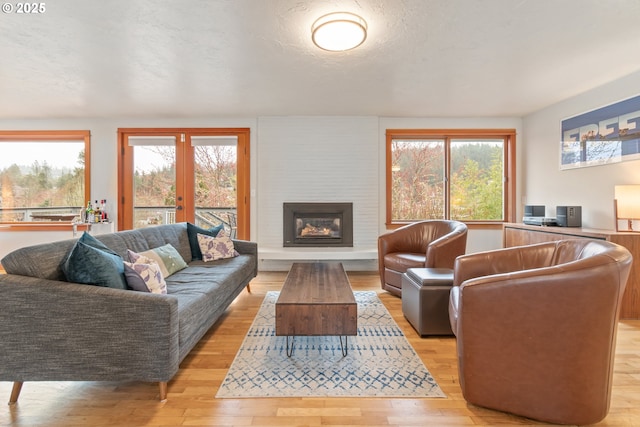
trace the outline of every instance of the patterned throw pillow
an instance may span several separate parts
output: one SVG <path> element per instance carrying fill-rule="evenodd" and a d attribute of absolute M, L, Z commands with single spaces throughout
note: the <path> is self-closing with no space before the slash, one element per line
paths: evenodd
<path fill-rule="evenodd" d="M 233 242 L 223 229 L 221 230 L 216 237 L 213 237 L 201 234 L 197 235 L 199 246 L 202 253 L 202 258 L 204 262 L 235 257 L 240 254 L 235 250 Z"/>
<path fill-rule="evenodd" d="M 212 237 L 216 237 L 219 232 L 223 229 L 223 224 L 207 229 L 202 228 L 190 223 L 187 223 L 187 230 L 190 247 L 192 255 L 192 260 L 202 260 L 202 253 L 200 249 L 199 244 L 197 237 L 198 234 L 202 234 L 207 235 Z"/>
<path fill-rule="evenodd" d="M 135 263 L 124 261 L 124 271 L 128 286 L 136 291 L 163 294 L 167 293 L 166 283 L 162 275 L 160 267 L 155 261 L 151 260 L 141 255 Z M 144 259 L 150 262 L 140 262 Z"/>
<path fill-rule="evenodd" d="M 182 270 L 188 266 L 176 249 L 170 244 L 166 244 L 166 245 L 139 253 L 128 250 L 128 257 L 131 263 L 149 263 L 144 260 L 138 261 L 139 256 L 144 256 L 146 260 L 151 259 L 157 263 L 160 267 L 162 274 L 165 279 L 176 272 Z"/>

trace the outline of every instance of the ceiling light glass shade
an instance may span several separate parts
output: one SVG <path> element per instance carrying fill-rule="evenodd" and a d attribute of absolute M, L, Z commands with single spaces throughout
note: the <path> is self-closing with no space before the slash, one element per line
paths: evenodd
<path fill-rule="evenodd" d="M 325 15 L 317 19 L 312 26 L 312 39 L 315 44 L 322 49 L 330 51 L 343 51 L 352 49 L 360 45 L 365 41 L 367 34 L 367 25 L 364 19 L 354 14 L 346 12 L 338 12 Z"/>

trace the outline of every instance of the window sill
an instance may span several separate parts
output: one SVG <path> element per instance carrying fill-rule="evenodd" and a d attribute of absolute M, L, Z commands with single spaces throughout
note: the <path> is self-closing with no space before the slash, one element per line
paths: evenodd
<path fill-rule="evenodd" d="M 509 221 L 468 221 L 470 222 L 461 221 L 467 225 L 468 229 L 502 229 L 503 225 Z M 408 221 L 406 222 L 397 222 L 385 225 L 388 230 L 392 230 L 418 221 Z"/>
<path fill-rule="evenodd" d="M 17 231 L 21 232 L 28 231 L 73 231 L 75 226 L 78 231 L 88 231 L 90 224 L 80 223 L 82 224 L 75 224 L 71 222 L 61 222 L 31 222 L 9 223 L 0 223 L 0 232 L 12 232 Z"/>

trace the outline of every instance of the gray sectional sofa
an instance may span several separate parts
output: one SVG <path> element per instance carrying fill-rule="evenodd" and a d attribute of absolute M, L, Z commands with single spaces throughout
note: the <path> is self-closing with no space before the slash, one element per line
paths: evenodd
<path fill-rule="evenodd" d="M 233 240 L 239 256 L 208 262 L 193 260 L 186 222 L 101 235 L 96 238 L 124 258 L 129 250 L 141 252 L 171 243 L 189 266 L 166 278 L 167 295 L 67 282 L 61 266 L 78 239 L 73 239 L 21 248 L 5 256 L 1 262 L 7 274 L 0 276 L 0 381 L 14 381 L 10 404 L 17 401 L 23 381 L 147 381 L 160 383 L 160 400 L 166 400 L 168 382 L 177 372 L 181 362 L 239 294 L 257 274 L 257 243 Z"/>

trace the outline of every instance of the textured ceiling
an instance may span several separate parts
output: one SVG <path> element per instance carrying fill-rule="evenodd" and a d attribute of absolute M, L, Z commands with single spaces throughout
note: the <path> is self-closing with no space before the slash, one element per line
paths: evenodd
<path fill-rule="evenodd" d="M 357 115 L 451 117 L 472 116 L 521 116 L 571 96 L 640 70 L 640 0 L 335 0 L 56 0 L 45 2 L 46 10 L 43 14 L 1 13 L 0 18 L 0 118 L 248 116 L 275 115 Z M 322 51 L 310 42 L 310 26 L 319 15 L 342 10 L 357 13 L 367 21 L 370 30 L 366 42 L 356 50 L 338 53 Z"/>

